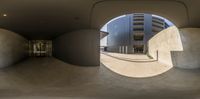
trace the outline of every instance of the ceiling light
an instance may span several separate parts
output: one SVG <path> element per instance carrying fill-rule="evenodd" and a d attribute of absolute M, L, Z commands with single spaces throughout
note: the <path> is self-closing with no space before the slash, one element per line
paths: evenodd
<path fill-rule="evenodd" d="M 4 17 L 8 16 L 6 15 L 8 14 L 3 14 Z"/>

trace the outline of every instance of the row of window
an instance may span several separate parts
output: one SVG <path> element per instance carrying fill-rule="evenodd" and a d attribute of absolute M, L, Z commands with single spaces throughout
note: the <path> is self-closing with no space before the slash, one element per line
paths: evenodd
<path fill-rule="evenodd" d="M 144 37 L 144 35 L 134 35 L 133 38 L 135 41 L 143 41 Z"/>

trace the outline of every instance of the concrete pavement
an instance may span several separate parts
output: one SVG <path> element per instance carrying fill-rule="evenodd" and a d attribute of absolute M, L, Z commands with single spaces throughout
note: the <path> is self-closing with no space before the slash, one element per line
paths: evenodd
<path fill-rule="evenodd" d="M 48 58 L 47 57 L 43 58 L 30 58 L 22 62 L 12 66 L 0 70 L 0 99 L 198 99 L 200 96 L 200 70 L 186 70 L 178 69 L 174 68 L 169 70 L 169 71 L 157 76 L 148 78 L 131 78 L 119 75 L 111 71 L 103 65 L 95 67 L 85 67 L 68 64 L 61 61 L 52 57 Z"/>
<path fill-rule="evenodd" d="M 113 53 L 103 52 L 101 55 L 101 60 L 102 64 L 103 64 L 109 69 L 114 72 L 124 76 L 131 77 L 143 78 L 144 77 L 150 77 L 162 74 L 162 73 L 166 72 L 172 68 L 173 66 L 168 65 L 160 63 L 157 61 L 148 57 L 148 56 L 143 54 L 141 55 L 129 54 L 125 54 Z"/>

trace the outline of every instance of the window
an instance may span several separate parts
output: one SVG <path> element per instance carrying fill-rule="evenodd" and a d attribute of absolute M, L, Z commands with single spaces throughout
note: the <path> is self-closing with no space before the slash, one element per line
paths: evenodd
<path fill-rule="evenodd" d="M 144 36 L 142 35 L 134 35 L 134 40 L 137 41 L 143 41 Z"/>

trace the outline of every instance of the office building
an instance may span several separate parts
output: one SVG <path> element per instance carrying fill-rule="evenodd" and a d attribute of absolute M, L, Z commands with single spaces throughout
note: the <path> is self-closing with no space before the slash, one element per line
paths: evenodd
<path fill-rule="evenodd" d="M 147 53 L 148 45 L 148 40 L 159 32 L 169 27 L 168 23 L 163 18 L 150 14 L 138 13 L 134 13 L 136 14 L 132 14 L 126 15 L 115 20 L 114 20 L 107 25 L 107 30 L 109 34 L 108 37 L 107 42 L 108 46 L 107 47 L 108 51 L 112 52 L 127 53 Z"/>

